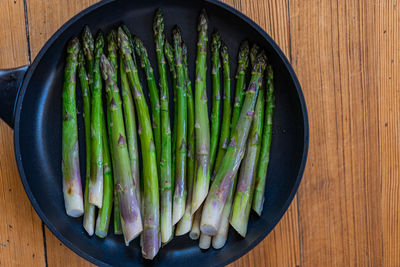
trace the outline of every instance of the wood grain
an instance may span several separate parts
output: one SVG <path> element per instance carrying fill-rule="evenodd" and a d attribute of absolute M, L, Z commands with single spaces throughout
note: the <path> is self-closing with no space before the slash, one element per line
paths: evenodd
<path fill-rule="evenodd" d="M 231 265 L 229 266 L 300 266 L 300 247 L 298 238 L 299 234 L 298 230 L 297 197 L 295 197 L 288 211 L 281 220 L 274 230 L 254 249 Z M 240 1 L 224 1 L 237 9 L 252 19 L 266 31 L 277 43 L 290 60 L 289 24 L 288 15 L 289 17 L 288 2 L 285 0 L 274 0 L 266 1 L 242 0 Z"/>
<path fill-rule="evenodd" d="M 310 149 L 306 171 L 297 196 L 287 212 L 273 232 L 253 250 L 229 266 L 400 266 L 400 179 L 400 4 L 397 0 L 337 1 L 273 0 L 223 0 L 254 20 L 272 36 L 292 63 L 301 83 L 308 107 L 310 128 Z M 48 266 L 88 266 L 92 265 L 63 246 L 47 228 L 43 234 L 40 220 L 33 210 L 20 182 L 13 154 L 12 130 L 0 121 L 0 215 L 0 266 L 45 266 L 47 261 Z M 27 20 L 29 33 L 30 53 L 34 58 L 48 38 L 64 23 L 75 14 L 96 1 L 84 0 L 54 0 L 48 1 L 26 0 Z M 27 64 L 29 60 L 25 27 L 24 4 L 22 0 L 0 0 L 0 33 L 4 38 L 0 38 L 0 68 L 6 68 Z M 44 240 L 47 248 L 45 257 Z"/>
<path fill-rule="evenodd" d="M 51 37 L 53 33 L 73 16 L 90 5 L 98 1 L 88 0 L 71 0 L 67 1 L 61 0 L 44 1 L 38 0 L 27 0 L 27 11 L 29 27 L 30 46 L 32 58 L 36 56 L 46 41 Z M 78 267 L 85 266 L 93 266 L 91 264 L 73 252 L 68 248 L 61 244 L 59 240 L 46 228 L 45 233 L 47 252 L 47 262 L 48 266 L 74 266 Z"/>
<path fill-rule="evenodd" d="M 378 97 L 382 103 L 379 107 L 379 152 L 381 164 L 379 174 L 382 179 L 382 204 L 383 248 L 384 266 L 400 266 L 400 232 L 399 228 L 400 216 L 400 179 L 400 80 L 399 76 L 400 72 L 400 9 L 398 1 L 382 1 L 375 6 L 376 14 L 376 28 L 374 32 L 374 40 L 376 40 L 377 69 L 378 89 Z"/>
<path fill-rule="evenodd" d="M 292 0 L 290 4 L 290 10 L 292 53 L 292 61 L 299 77 L 308 105 L 311 134 L 309 156 L 307 170 L 298 194 L 301 253 L 301 266 L 383 266 L 382 201 L 382 185 L 387 183 L 380 174 L 381 159 L 379 141 L 380 126 L 378 112 L 380 105 L 387 104 L 378 98 L 377 63 L 377 48 L 374 36 L 376 21 L 374 1 L 318 1 L 313 2 Z"/>
<path fill-rule="evenodd" d="M 4 122 L 0 121 L 0 219 L 0 266 L 43 266 L 45 262 L 41 222 L 32 207 L 26 195 L 20 180 L 14 157 L 13 140 L 13 132 Z M 25 65 L 29 63 L 25 28 L 24 5 L 22 0 L 14 1 L 0 1 L 0 40 L 0 68 L 10 68 Z"/>

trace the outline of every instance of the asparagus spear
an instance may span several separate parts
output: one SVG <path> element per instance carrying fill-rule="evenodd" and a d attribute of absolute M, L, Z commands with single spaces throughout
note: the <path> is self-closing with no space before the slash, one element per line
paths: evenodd
<path fill-rule="evenodd" d="M 173 202 L 173 210 L 172 221 L 174 225 L 181 219 L 184 213 L 187 194 L 186 174 L 187 162 L 187 90 L 185 84 L 185 78 L 182 55 L 182 37 L 179 28 L 173 28 L 173 39 L 175 62 L 177 77 L 176 93 L 177 119 L 178 120 L 176 131 L 176 149 L 175 186 Z"/>
<path fill-rule="evenodd" d="M 89 89 L 93 89 L 93 80 L 94 60 L 94 40 L 90 30 L 88 26 L 85 26 L 82 33 L 82 38 L 83 44 L 82 46 L 84 55 L 85 55 L 87 62 L 87 67 L 88 71 L 87 75 L 88 77 Z"/>
<path fill-rule="evenodd" d="M 192 89 L 189 74 L 187 59 L 187 48 L 185 44 L 182 44 L 182 49 L 183 61 L 185 80 L 187 91 L 187 107 L 188 135 L 187 168 L 187 192 L 188 190 L 187 200 L 185 208 L 185 212 L 182 218 L 179 222 L 176 229 L 176 236 L 187 234 L 186 233 L 190 232 L 192 224 L 193 218 L 191 211 L 192 195 L 195 166 L 194 148 L 195 144 L 194 119 L 195 116 L 194 111 L 194 106 Z"/>
<path fill-rule="evenodd" d="M 262 138 L 262 142 L 259 162 L 259 166 L 257 172 L 255 180 L 255 188 L 253 200 L 252 205 L 253 210 L 259 215 L 261 215 L 263 207 L 265 195 L 265 185 L 269 160 L 269 156 L 271 144 L 272 133 L 273 113 L 275 105 L 274 100 L 273 69 L 269 64 L 266 72 L 266 80 L 267 96 L 265 109 L 264 126 Z"/>
<path fill-rule="evenodd" d="M 106 123 L 104 113 L 102 109 L 102 133 L 103 155 L 103 175 L 104 179 L 103 190 L 103 203 L 102 207 L 99 211 L 96 223 L 96 235 L 99 237 L 104 238 L 107 236 L 110 220 L 113 202 L 113 196 L 118 195 L 117 188 L 114 192 L 113 177 L 113 169 L 115 169 L 111 167 L 113 155 L 112 154 L 111 142 L 109 144 L 107 135 L 111 136 L 111 132 L 110 125 L 109 121 Z M 114 70 L 112 74 L 112 80 L 117 84 L 117 57 L 116 34 L 115 30 L 113 30 L 107 35 L 109 60 Z M 120 224 L 120 218 L 115 218 L 114 219 L 114 223 Z M 110 118 L 110 116 L 106 116 L 108 121 Z M 106 114 L 110 113 L 109 109 Z M 116 215 L 120 217 L 120 213 Z M 119 200 L 116 204 L 119 205 Z M 116 210 L 119 212 L 119 209 Z"/>
<path fill-rule="evenodd" d="M 118 38 L 119 46 L 122 52 L 124 64 L 132 94 L 134 99 L 139 122 L 138 131 L 141 143 L 143 164 L 143 182 L 144 186 L 143 199 L 143 215 L 144 226 L 142 238 L 142 254 L 145 259 L 153 259 L 158 252 L 160 246 L 159 233 L 159 194 L 157 166 L 155 149 L 149 111 L 144 96 L 140 82 L 137 68 L 133 61 L 132 55 L 132 51 L 130 46 L 128 37 L 120 27 L 118 30 Z"/>
<path fill-rule="evenodd" d="M 161 218 L 161 242 L 166 243 L 172 238 L 172 199 L 171 180 L 172 176 L 171 169 L 171 133 L 169 113 L 169 96 L 167 76 L 166 65 L 164 54 L 164 44 L 165 40 L 164 31 L 164 22 L 161 9 L 157 9 L 154 19 L 153 27 L 158 68 L 160 79 L 160 84 L 161 128 L 161 147 L 160 166 L 160 170 Z"/>
<path fill-rule="evenodd" d="M 141 66 L 145 72 L 146 77 L 149 91 L 151 112 L 152 118 L 152 124 L 154 137 L 154 141 L 156 150 L 156 156 L 158 169 L 159 171 L 159 164 L 161 153 L 161 140 L 160 117 L 160 100 L 156 82 L 151 64 L 149 60 L 147 51 L 142 41 L 138 37 L 134 37 L 133 41 L 136 53 L 140 60 Z"/>
<path fill-rule="evenodd" d="M 110 141 L 109 144 L 112 166 L 112 173 L 114 177 L 114 187 L 113 194 L 114 202 L 113 200 L 114 206 L 114 234 L 118 235 L 122 234 L 122 230 L 120 214 L 119 206 L 118 191 L 117 187 L 115 186 L 116 180 L 115 178 L 116 174 L 115 169 L 115 158 L 113 154 L 112 144 Z M 113 28 L 107 36 L 108 48 L 108 58 L 110 62 L 114 69 L 114 72 L 112 76 L 113 81 L 117 84 L 117 74 L 118 70 L 117 57 L 117 47 L 116 32 Z M 109 107 L 107 105 L 106 119 L 107 117 L 107 130 L 108 136 L 111 136 L 111 119 Z M 128 147 L 129 149 L 129 144 Z"/>
<path fill-rule="evenodd" d="M 256 173 L 259 160 L 262 133 L 263 129 L 264 105 L 265 100 L 264 97 L 263 86 L 259 91 L 256 104 L 254 117 L 250 131 L 246 150 L 239 176 L 237 189 L 234 198 L 231 214 L 230 223 L 233 227 L 241 236 L 246 237 L 247 227 L 252 201 Z"/>
<path fill-rule="evenodd" d="M 234 178 L 237 172 L 244 154 L 247 139 L 254 112 L 254 108 L 258 92 L 262 82 L 263 72 L 265 68 L 265 64 L 266 58 L 264 53 L 261 53 L 257 58 L 256 63 L 253 68 L 252 75 L 249 88 L 247 89 L 243 107 L 239 119 L 238 123 L 233 133 L 226 152 L 220 167 L 217 172 L 204 205 L 203 210 L 200 227 L 202 233 L 213 236 L 216 235 L 220 224 L 221 214 L 231 187 L 233 186 Z"/>
<path fill-rule="evenodd" d="M 220 59 L 220 49 L 221 45 L 220 36 L 219 32 L 214 32 L 211 45 L 212 61 L 212 73 L 211 71 L 212 80 L 213 100 L 212 105 L 211 124 L 210 157 L 210 168 L 212 171 L 216 156 L 218 144 L 220 129 L 220 107 L 221 103 L 220 80 L 220 70 L 221 66 Z"/>
<path fill-rule="evenodd" d="M 77 124 L 76 101 L 76 73 L 78 62 L 79 42 L 77 38 L 73 38 L 68 44 L 67 49 L 67 53 L 66 64 L 64 72 L 63 97 L 62 96 L 63 106 L 62 141 L 62 162 L 63 184 L 63 191 L 66 213 L 72 217 L 79 217 L 84 213 L 83 203 L 80 168 L 79 163 L 79 154 L 78 135 Z"/>
<path fill-rule="evenodd" d="M 107 235 L 110 221 L 113 202 L 113 181 L 111 164 L 110 149 L 107 134 L 104 112 L 101 109 L 102 117 L 102 134 L 103 156 L 103 175 L 104 179 L 103 190 L 103 201 L 101 209 L 99 209 L 98 215 L 96 223 L 96 228 L 95 232 L 97 236 L 104 239 Z"/>
<path fill-rule="evenodd" d="M 223 71 L 223 113 L 219 145 L 217 156 L 215 162 L 214 170 L 214 174 L 216 173 L 219 167 L 226 152 L 229 140 L 230 134 L 231 109 L 231 93 L 230 76 L 229 57 L 227 47 L 224 43 L 221 46 L 221 52 Z"/>
<path fill-rule="evenodd" d="M 121 89 L 121 93 L 123 101 L 123 106 L 125 126 L 127 139 L 129 156 L 133 183 L 135 187 L 136 196 L 139 201 L 141 200 L 140 184 L 139 155 L 137 134 L 136 117 L 135 112 L 134 105 L 125 68 L 123 59 L 123 55 L 121 53 L 120 58 L 120 67 Z"/>
<path fill-rule="evenodd" d="M 245 86 L 246 84 L 246 72 L 248 67 L 249 61 L 249 46 L 248 41 L 244 41 L 241 45 L 239 49 L 238 60 L 238 64 L 236 77 L 236 90 L 233 111 L 232 115 L 231 128 L 231 132 L 235 129 L 240 113 L 243 103 Z"/>
<path fill-rule="evenodd" d="M 102 207 L 103 191 L 103 157 L 102 134 L 102 121 L 101 117 L 102 103 L 102 83 L 100 71 L 100 57 L 103 52 L 104 42 L 102 31 L 99 31 L 96 37 L 95 46 L 95 54 L 93 72 L 92 104 L 91 107 L 91 162 L 91 177 L 89 181 L 89 203 L 93 204 L 100 208 Z"/>
<path fill-rule="evenodd" d="M 176 134 L 177 122 L 176 101 L 176 87 L 177 79 L 175 65 L 174 52 L 172 47 L 166 39 L 165 38 L 164 50 L 165 56 L 167 60 L 170 70 L 170 73 L 172 78 L 173 92 L 174 90 L 173 100 L 175 108 L 173 113 L 174 113 L 173 127 L 172 134 L 172 159 L 171 168 L 172 178 L 171 183 L 172 187 L 172 191 L 174 191 L 175 179 L 175 166 L 176 164 L 175 153 L 174 153 L 176 145 Z"/>
<path fill-rule="evenodd" d="M 119 89 L 113 80 L 114 70 L 112 66 L 106 57 L 102 54 L 101 59 L 101 67 L 103 78 L 106 82 L 107 104 L 109 107 L 111 119 L 111 133 L 110 140 L 112 144 L 113 154 L 115 158 L 116 184 L 118 192 L 121 215 L 121 220 L 122 228 L 126 245 L 141 233 L 143 229 L 138 199 L 136 198 L 135 189 L 133 185 L 131 170 L 129 163 L 129 154 L 126 141 L 125 130 L 123 119 L 123 115 L 119 93 Z"/>
<path fill-rule="evenodd" d="M 90 171 L 91 159 L 90 160 L 91 152 L 91 118 L 90 114 L 91 110 L 91 89 L 93 89 L 93 79 L 94 47 L 94 39 L 88 26 L 84 26 L 82 36 L 83 44 L 82 49 L 87 61 L 88 73 L 86 72 L 84 59 L 80 54 L 78 58 L 79 62 L 79 74 L 83 97 L 84 111 L 85 136 L 86 156 L 86 177 L 85 181 L 84 204 L 84 210 L 83 227 L 91 237 L 94 233 L 95 217 L 95 206 L 89 203 L 89 184 L 91 169 Z"/>
<path fill-rule="evenodd" d="M 89 80 L 86 72 L 85 65 L 85 60 L 82 51 L 79 51 L 78 58 L 78 73 L 80 80 L 82 94 L 83 104 L 83 113 L 85 129 L 85 135 L 86 157 L 86 177 L 84 199 L 84 211 L 83 226 L 84 228 L 90 236 L 94 234 L 95 209 L 95 206 L 89 203 L 88 198 L 88 193 L 90 174 L 90 111 L 90 97 Z"/>
<path fill-rule="evenodd" d="M 191 209 L 192 215 L 200 207 L 207 195 L 210 182 L 210 165 L 209 167 L 210 159 L 210 132 L 207 101 L 206 78 L 206 73 L 207 67 L 206 63 L 207 51 L 207 43 L 208 39 L 207 34 L 208 24 L 205 10 L 202 10 L 199 17 L 198 30 L 197 56 L 196 61 L 195 100 L 195 124 L 196 146 L 196 170 L 193 191 L 192 205 Z"/>
<path fill-rule="evenodd" d="M 243 102 L 246 71 L 248 64 L 248 57 L 249 51 L 248 42 L 244 41 L 239 49 L 238 68 L 238 72 L 236 77 L 237 81 L 235 99 L 232 117 L 231 126 L 231 133 L 236 127 L 237 122 L 239 118 Z M 229 224 L 229 218 L 231 213 L 231 209 L 234 195 L 234 190 L 236 189 L 237 177 L 239 175 L 235 174 L 233 185 L 230 190 L 225 204 L 221 216 L 221 222 L 216 235 L 212 240 L 212 244 L 214 249 L 218 249 L 222 248 L 225 244 L 228 236 Z"/>

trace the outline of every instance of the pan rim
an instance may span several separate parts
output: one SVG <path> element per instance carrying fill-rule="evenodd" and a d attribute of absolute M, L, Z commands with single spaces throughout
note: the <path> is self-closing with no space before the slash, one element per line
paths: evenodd
<path fill-rule="evenodd" d="M 52 233 L 65 245 L 74 252 L 90 262 L 99 266 L 111 266 L 85 252 L 61 234 L 43 212 L 31 190 L 26 177 L 22 162 L 20 143 L 19 144 L 21 106 L 30 80 L 38 64 L 51 45 L 55 42 L 62 33 L 78 20 L 82 17 L 94 11 L 100 7 L 108 4 L 117 0 L 104 0 L 88 7 L 74 16 L 60 27 L 43 46 L 26 73 L 23 83 L 18 93 L 17 102 L 15 106 L 14 137 L 14 147 L 16 160 L 22 183 L 25 191 L 32 205 L 36 212 Z M 224 9 L 233 14 L 256 30 L 271 46 L 280 58 L 288 71 L 298 94 L 303 120 L 304 134 L 302 158 L 297 176 L 288 198 L 271 224 L 272 226 L 270 230 L 265 231 L 244 249 L 223 261 L 216 266 L 224 266 L 232 262 L 246 254 L 261 242 L 276 226 L 288 209 L 293 199 L 297 192 L 304 173 L 308 154 L 309 142 L 309 128 L 308 115 L 305 101 L 300 84 L 292 66 L 280 48 L 275 42 L 258 24 L 242 13 L 231 6 L 216 0 L 203 0 L 208 3 Z"/>

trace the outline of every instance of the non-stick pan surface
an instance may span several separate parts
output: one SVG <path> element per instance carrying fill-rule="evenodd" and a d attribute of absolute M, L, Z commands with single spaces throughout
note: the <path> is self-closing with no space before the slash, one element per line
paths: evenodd
<path fill-rule="evenodd" d="M 282 52 L 269 36 L 251 20 L 227 5 L 214 1 L 185 1 L 181 0 L 161 1 L 118 0 L 102 2 L 86 9 L 66 23 L 45 45 L 27 72 L 15 106 L 15 150 L 17 163 L 25 189 L 36 211 L 52 232 L 65 244 L 81 256 L 98 265 L 129 266 L 138 265 L 189 266 L 206 266 L 223 265 L 229 263 L 246 253 L 264 239 L 277 223 L 287 209 L 296 192 L 304 170 L 308 147 L 308 125 L 306 108 L 301 89 L 293 70 Z M 198 242 L 190 240 L 187 236 L 178 237 L 161 249 L 154 261 L 146 261 L 141 256 L 138 239 L 125 248 L 122 236 L 115 236 L 111 234 L 105 239 L 90 237 L 84 231 L 81 218 L 75 219 L 68 217 L 65 212 L 62 194 L 61 155 L 61 100 L 66 43 L 71 37 L 79 35 L 84 25 L 88 25 L 94 32 L 100 29 L 107 31 L 123 22 L 129 27 L 132 32 L 143 40 L 148 49 L 152 64 L 156 66 L 152 32 L 152 21 L 154 12 L 157 7 L 161 7 L 165 15 L 167 38 L 170 38 L 170 30 L 175 23 L 181 27 L 184 40 L 188 46 L 190 74 L 193 80 L 197 34 L 196 25 L 200 8 L 205 8 L 209 16 L 210 34 L 213 29 L 218 29 L 229 50 L 232 68 L 231 77 L 235 77 L 237 52 L 240 42 L 245 39 L 257 43 L 266 50 L 269 62 L 273 67 L 275 75 L 276 106 L 275 111 L 271 155 L 268 173 L 266 196 L 263 213 L 260 218 L 252 214 L 250 219 L 247 236 L 244 240 L 231 229 L 227 243 L 223 249 L 202 251 L 198 248 Z M 84 174 L 84 135 L 82 118 L 79 116 L 81 171 Z M 82 102 L 78 98 L 78 111 L 82 112 Z M 210 96 L 211 83 L 208 76 L 208 92 Z"/>

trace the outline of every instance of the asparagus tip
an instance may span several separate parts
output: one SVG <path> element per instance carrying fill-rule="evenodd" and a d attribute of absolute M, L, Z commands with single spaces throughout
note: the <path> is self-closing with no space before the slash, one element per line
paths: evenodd
<path fill-rule="evenodd" d="M 199 16 L 198 31 L 207 31 L 208 23 L 208 21 L 206 11 L 205 9 L 202 9 Z"/>
<path fill-rule="evenodd" d="M 80 44 L 78 38 L 75 37 L 71 39 L 68 44 L 67 49 L 67 53 L 70 54 L 76 54 L 78 53 L 80 48 Z"/>
<path fill-rule="evenodd" d="M 213 35 L 212 33 L 211 51 L 214 52 L 220 48 L 221 46 L 221 40 L 220 33 L 218 31 L 214 31 Z"/>

